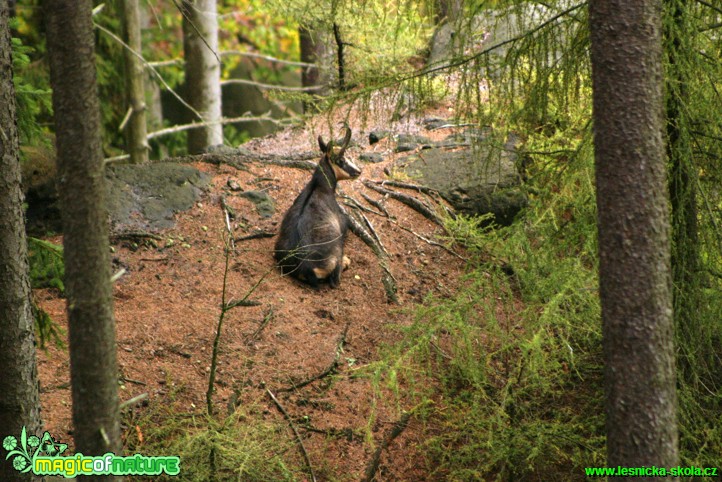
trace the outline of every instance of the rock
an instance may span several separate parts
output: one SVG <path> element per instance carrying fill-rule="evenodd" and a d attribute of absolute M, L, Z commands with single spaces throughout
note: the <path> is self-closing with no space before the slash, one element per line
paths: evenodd
<path fill-rule="evenodd" d="M 275 201 L 264 191 L 246 191 L 240 194 L 240 196 L 245 198 L 252 202 L 256 207 L 257 213 L 263 218 L 270 218 L 275 212 Z"/>
<path fill-rule="evenodd" d="M 211 153 L 223 155 L 232 155 L 236 153 L 236 149 L 232 147 L 221 144 L 216 145 L 207 147 L 203 152 L 206 153 Z"/>
<path fill-rule="evenodd" d="M 227 181 L 227 185 L 231 191 L 236 192 L 243 191 L 243 189 L 240 185 L 237 180 L 230 178 Z"/>
<path fill-rule="evenodd" d="M 413 144 L 422 145 L 431 145 L 434 143 L 428 137 L 422 136 L 413 135 L 405 134 L 398 134 L 396 138 L 397 143 Z"/>
<path fill-rule="evenodd" d="M 392 134 L 388 131 L 384 130 L 377 130 L 375 131 L 371 131 L 369 134 L 369 144 L 372 145 L 379 142 L 381 140 L 390 136 Z"/>
<path fill-rule="evenodd" d="M 395 153 L 407 152 L 415 150 L 418 146 L 417 144 L 409 143 L 399 143 L 394 150 Z"/>
<path fill-rule="evenodd" d="M 393 152 L 406 152 L 414 150 L 420 147 L 424 150 L 433 146 L 433 142 L 428 137 L 404 134 L 400 134 L 396 136 L 397 145 Z"/>
<path fill-rule="evenodd" d="M 384 161 L 384 159 L 382 155 L 377 153 L 370 152 L 360 153 L 359 159 L 364 162 L 371 163 L 379 163 Z"/>
<path fill-rule="evenodd" d="M 455 133 L 451 134 L 437 145 L 440 147 L 468 147 L 474 144 L 479 144 L 484 142 L 491 134 L 491 129 L 489 128 L 480 129 L 476 128 L 471 128 L 459 133 Z"/>
<path fill-rule="evenodd" d="M 181 164 L 160 162 L 136 165 L 131 164 L 112 166 L 108 168 L 106 175 L 108 182 L 108 207 L 113 224 L 116 229 L 141 229 L 153 231 L 168 228 L 174 226 L 174 214 L 189 209 L 193 206 L 210 179 L 209 175 L 199 171 L 191 166 Z"/>
<path fill-rule="evenodd" d="M 422 124 L 426 130 L 432 130 L 437 129 L 446 125 L 450 122 L 446 119 L 432 117 L 423 119 Z"/>
<path fill-rule="evenodd" d="M 426 150 L 422 153 L 397 160 L 394 167 L 420 183 L 438 191 L 458 212 L 469 215 L 482 215 L 493 212 L 495 223 L 502 225 L 509 225 L 520 210 L 526 206 L 527 200 L 525 193 L 520 189 L 521 179 L 516 166 L 517 155 L 515 149 L 518 142 L 515 136 L 511 136 L 503 147 L 494 143 L 491 138 L 475 143 L 472 147 L 454 151 L 438 147 Z"/>

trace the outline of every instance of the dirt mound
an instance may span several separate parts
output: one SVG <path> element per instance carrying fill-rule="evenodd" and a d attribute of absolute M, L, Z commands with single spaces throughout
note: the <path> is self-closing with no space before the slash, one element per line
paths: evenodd
<path fill-rule="evenodd" d="M 192 166 L 211 176 L 205 194 L 187 211 L 176 215 L 176 226 L 159 233 L 158 238 L 115 239 L 114 265 L 127 271 L 115 284 L 114 295 L 122 401 L 147 392 L 150 404 L 170 404 L 180 413 L 203 413 L 212 347 L 222 300 L 227 232 L 226 211 L 236 214 L 229 222 L 235 239 L 227 280 L 226 301 L 242 299 L 248 292 L 255 306 L 235 308 L 227 313 L 222 332 L 215 401 L 220 410 L 245 400 L 264 400 L 268 405 L 267 417 L 282 417 L 264 392 L 289 388 L 335 367 L 338 376 L 331 385 L 328 378 L 277 395 L 293 418 L 306 417 L 318 431 L 363 434 L 375 409 L 372 430 L 378 444 L 399 418 L 398 407 L 376 403 L 368 380 L 352 376 L 357 369 L 377 360 L 379 345 L 393 342 L 398 335 L 394 327 L 411 323 L 411 308 L 431 292 L 444 297 L 455 291 L 464 262 L 448 250 L 428 242 L 443 234 L 442 228 L 408 206 L 366 187 L 363 182 L 383 180 L 394 155 L 379 164 L 366 164 L 360 179 L 341 183 L 346 209 L 363 214 L 370 222 L 388 255 L 388 268 L 395 281 L 398 304 L 389 302 L 378 257 L 360 238 L 350 233 L 345 249 L 353 264 L 342 276 L 340 289 L 314 289 L 282 275 L 274 266 L 272 251 L 275 239 L 258 233 L 276 233 L 283 215 L 311 175 L 309 171 L 257 162 L 245 163 L 241 169 L 224 164 L 196 163 Z M 68 353 L 54 348 L 38 353 L 45 427 L 57 438 L 70 441 L 71 425 Z M 358 478 L 372 454 L 362 437 L 330 438 L 322 433 L 306 433 L 305 445 L 321 479 Z M 417 431 L 413 421 L 384 454 L 383 480 L 422 480 L 423 468 L 415 453 Z M 260 152 L 266 146 L 301 144 L 311 151 L 314 137 L 302 131 L 285 131 L 274 138 L 255 141 L 248 148 Z M 66 323 L 64 301 L 51 290 L 37 292 L 41 306 L 62 326 Z M 264 218 L 242 191 L 266 192 L 276 201 L 275 215 Z M 353 140 L 363 145 L 350 148 L 347 155 L 356 160 L 362 151 L 369 151 L 361 132 L 356 132 Z M 431 205 L 431 198 L 414 190 L 398 189 Z M 389 149 L 381 143 L 373 147 L 377 150 Z"/>

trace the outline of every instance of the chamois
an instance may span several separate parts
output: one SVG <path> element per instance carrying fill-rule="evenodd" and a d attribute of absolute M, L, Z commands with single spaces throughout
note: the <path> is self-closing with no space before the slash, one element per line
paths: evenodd
<path fill-rule="evenodd" d="M 323 280 L 327 280 L 332 288 L 339 287 L 341 271 L 347 268 L 350 263 L 349 259 L 343 254 L 345 238 L 348 230 L 348 219 L 339 206 L 335 197 L 337 181 L 359 177 L 361 171 L 355 164 L 343 157 L 351 138 L 351 129 L 346 126 L 345 136 L 340 147 L 334 147 L 333 142 L 325 143 L 320 135 L 317 142 L 323 154 L 310 180 L 295 200 L 283 219 L 274 252 L 275 259 L 284 274 L 288 274 L 315 287 Z"/>

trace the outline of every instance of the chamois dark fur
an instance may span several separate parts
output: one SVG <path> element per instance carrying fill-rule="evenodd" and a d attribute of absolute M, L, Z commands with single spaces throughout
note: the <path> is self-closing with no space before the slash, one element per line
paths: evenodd
<path fill-rule="evenodd" d="M 344 255 L 344 245 L 349 223 L 347 218 L 338 205 L 335 195 L 337 181 L 358 177 L 361 171 L 358 167 L 343 157 L 351 138 L 351 131 L 347 126 L 345 136 L 341 146 L 335 149 L 331 140 L 327 145 L 319 135 L 318 139 L 319 147 L 323 154 L 310 180 L 295 200 L 283 219 L 274 252 L 275 259 L 284 274 L 288 274 L 317 288 L 320 281 L 327 280 L 333 288 L 339 287 L 341 271 L 346 268 L 350 262 Z"/>

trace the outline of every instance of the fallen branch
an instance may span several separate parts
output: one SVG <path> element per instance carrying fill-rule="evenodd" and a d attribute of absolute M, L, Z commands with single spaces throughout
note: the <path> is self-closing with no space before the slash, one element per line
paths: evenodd
<path fill-rule="evenodd" d="M 141 394 L 131 398 L 119 404 L 119 410 L 122 410 L 137 403 L 147 400 L 148 400 L 148 393 L 141 393 Z"/>
<path fill-rule="evenodd" d="M 127 231 L 123 232 L 117 233 L 110 236 L 110 242 L 114 243 L 121 240 L 130 241 L 139 241 L 147 239 L 160 240 L 164 239 L 162 237 L 156 234 L 143 231 Z"/>
<path fill-rule="evenodd" d="M 312 377 L 300 382 L 292 382 L 293 386 L 291 387 L 277 389 L 277 392 L 288 392 L 302 388 L 314 382 L 322 379 L 327 376 L 335 374 L 339 365 L 341 353 L 346 342 L 347 333 L 350 326 L 350 319 L 346 324 L 344 329 L 338 340 L 333 362 L 324 370 L 320 373 Z"/>
<path fill-rule="evenodd" d="M 431 207 L 418 199 L 396 191 L 389 190 L 377 185 L 373 182 L 366 179 L 363 183 L 366 187 L 403 203 L 420 213 L 428 219 L 441 226 L 443 226 L 443 222 Z"/>
<path fill-rule="evenodd" d="M 283 415 L 294 433 L 299 444 L 300 449 L 308 467 L 312 482 L 316 482 L 315 474 L 307 452 L 303 443 L 303 441 L 290 416 L 272 392 L 268 389 L 266 389 L 267 394 L 268 394 L 279 410 Z"/>
<path fill-rule="evenodd" d="M 399 421 L 395 423 L 392 429 L 384 438 L 380 446 L 376 450 L 371 460 L 367 466 L 363 482 L 371 482 L 374 478 L 380 462 L 381 454 L 390 444 L 396 437 L 400 435 L 407 426 L 412 413 L 413 412 L 408 412 L 403 415 Z"/>
<path fill-rule="evenodd" d="M 277 233 L 261 230 L 255 232 L 241 237 L 235 238 L 235 241 L 238 242 L 262 238 L 269 238 L 274 237 Z"/>

